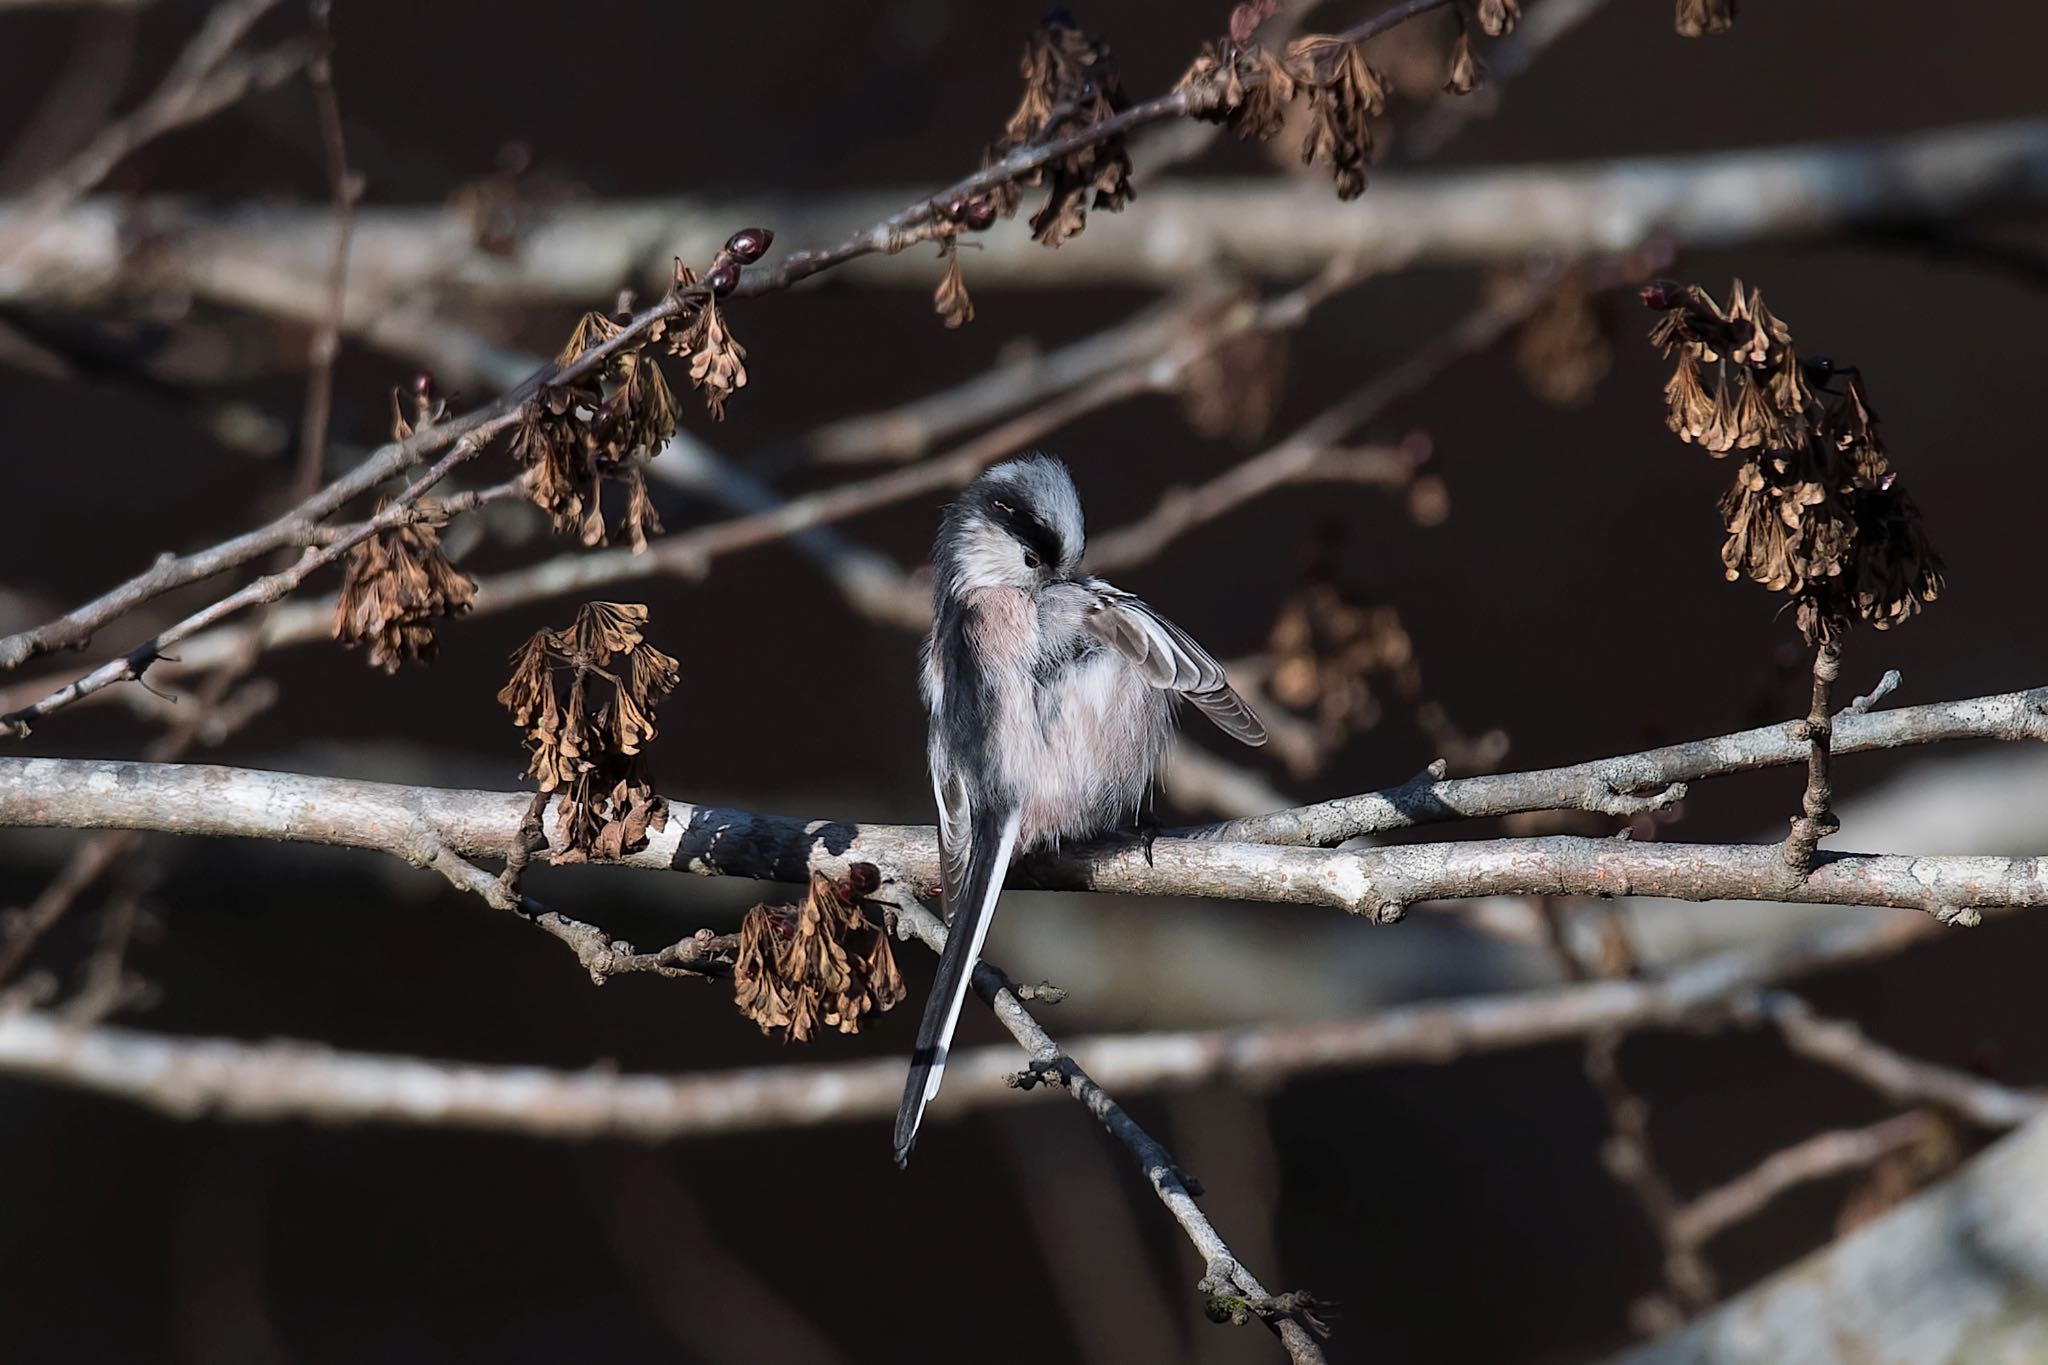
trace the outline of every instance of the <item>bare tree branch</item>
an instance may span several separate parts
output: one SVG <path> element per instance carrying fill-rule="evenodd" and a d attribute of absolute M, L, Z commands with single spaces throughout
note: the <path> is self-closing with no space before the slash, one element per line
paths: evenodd
<path fill-rule="evenodd" d="M 901 1095 L 904 1062 L 898 1057 L 816 1062 L 675 1076 L 622 1075 L 606 1070 L 569 1072 L 351 1053 L 299 1042 L 169 1037 L 115 1027 L 69 1029 L 48 1013 L 0 1011 L 0 1071 L 120 1097 L 178 1117 L 414 1124 L 494 1129 L 554 1140 L 618 1135 L 647 1141 L 881 1118 L 893 1114 Z M 1246 1028 L 1097 1036 L 1074 1040 L 1066 1049 L 1102 1086 L 1124 1094 L 1219 1084 L 1269 1085 L 1296 1076 L 1388 1066 L 1443 1063 L 1469 1056 L 1584 1037 L 1602 1031 L 1691 1025 L 1763 985 L 1878 958 L 1924 940 L 1935 927 L 1924 919 L 1894 915 L 1834 925 L 1783 943 L 1730 950 L 1658 977 L 1400 1006 L 1357 1018 Z M 942 1122 L 975 1109 L 1029 1102 L 1013 1047 L 960 1048 L 949 1058 L 946 1090 L 931 1115 Z"/>
<path fill-rule="evenodd" d="M 1733 1226 L 1755 1215 L 1784 1193 L 1798 1186 L 1862 1169 L 1891 1154 L 1936 1139 L 1944 1129 L 1940 1120 L 1926 1110 L 1912 1110 L 1861 1128 L 1822 1132 L 1774 1153 L 1743 1174 L 1692 1199 L 1676 1211 L 1671 1222 L 1675 1233 L 1691 1246 L 1699 1246 Z"/>
<path fill-rule="evenodd" d="M 1273 1296 L 1235 1256 L 1193 1199 L 1197 1191 L 1173 1159 L 1035 1020 L 1018 999 L 1000 970 L 985 962 L 976 963 L 971 983 L 1031 1058 L 1030 1083 L 1058 1085 L 1088 1109 L 1114 1137 L 1131 1151 L 1154 1191 L 1202 1258 L 1206 1270 L 1200 1286 L 1214 1305 L 1259 1319 L 1276 1332 L 1296 1365 L 1324 1360 L 1322 1353 L 1286 1301 L 1297 1296 Z M 896 899 L 899 934 L 916 937 L 937 953 L 944 951 L 947 927 L 911 894 Z M 1314 1300 L 1301 1303 L 1312 1323 Z"/>
<path fill-rule="evenodd" d="M 91 189 L 137 148 L 170 131 L 198 121 L 241 99 L 247 92 L 279 86 L 307 64 L 311 48 L 298 39 L 256 57 L 237 54 L 233 49 L 278 0 L 223 0 L 209 14 L 170 67 L 156 90 L 136 110 L 104 127 L 81 150 L 27 193 L 0 224 L 0 264 L 20 257 L 74 201 Z"/>
<path fill-rule="evenodd" d="M 1806 761 L 1809 749 L 1796 721 L 1537 772 L 1445 779 L 1426 772 L 1401 787 L 1226 823 L 1197 831 L 1202 837 L 1331 847 L 1353 838 L 1419 825 L 1548 809 L 1627 815 L 1668 804 L 1685 795 L 1685 784 L 1701 779 Z M 2039 689 L 1871 712 L 1850 711 L 1835 717 L 1831 752 L 1840 755 L 1965 739 L 2048 740 L 2048 687 Z"/>
<path fill-rule="evenodd" d="M 1792 1360 L 1808 1365 L 1859 1365 L 1878 1359 L 2002 1361 L 2038 1358 L 2045 1338 L 2039 1304 L 2048 1293 L 2048 1202 L 2037 1194 L 2048 1177 L 2048 1123 L 2036 1121 L 2000 1141 L 1956 1173 L 1851 1235 L 1806 1257 L 1669 1337 L 1616 1358 L 1627 1365 L 1773 1365 Z"/>
<path fill-rule="evenodd" d="M 1227 841 L 1213 837 L 1160 839 L 1149 848 L 1099 846 L 1026 859 L 1011 883 L 1060 889 L 1323 905 L 1393 921 L 1418 902 L 1504 894 L 1649 895 L 1684 900 L 1759 900 L 1915 908 L 1948 923 L 1975 924 L 1982 910 L 2048 905 L 2048 868 L 2035 858 L 1824 853 L 1803 881 L 1787 886 L 1778 845 L 1654 844 L 1575 837 L 1503 839 L 1350 851 Z M 529 799 L 523 794 L 417 788 L 233 768 L 54 759 L 0 759 L 0 824 L 87 828 L 138 828 L 197 835 L 286 839 L 408 854 L 423 829 L 462 857 L 510 855 Z M 667 826 L 620 864 L 785 881 L 806 880 L 811 869 L 841 876 L 850 861 L 867 861 L 915 888 L 938 884 L 936 836 L 932 828 L 805 820 L 671 802 Z M 1522 775 L 1522 809 L 1570 808 L 1572 794 L 1546 792 L 1540 775 Z M 1276 827 L 1316 828 L 1315 807 L 1271 817 Z M 1765 762 L 1753 752 L 1729 771 Z"/>
<path fill-rule="evenodd" d="M 984 233 L 971 273 L 982 287 L 1125 285 L 1172 289 L 1220 268 L 1251 278 L 1298 280 L 1340 256 L 1370 269 L 1596 255 L 1656 239 L 1697 247 L 1825 238 L 1857 225 L 1938 220 L 2003 202 L 2037 202 L 2048 195 L 2048 121 L 2020 120 L 1869 140 L 1441 173 L 1376 172 L 1370 193 L 1352 203 L 1336 203 L 1322 186 L 1216 179 L 1145 186 L 1142 212 L 1092 222 L 1084 249 L 1048 253 L 1021 230 Z M 791 240 L 821 238 L 847 222 L 871 219 L 913 196 L 892 189 L 806 202 L 683 199 L 567 205 L 549 211 L 509 259 L 477 249 L 460 214 L 440 206 L 365 209 L 360 226 L 360 256 L 380 283 L 359 283 L 350 300 L 351 327 L 368 327 L 429 289 L 448 303 L 568 302 L 607 297 L 624 281 L 665 288 L 673 255 L 706 260 L 737 221 L 770 221 Z M 77 304 L 160 278 L 219 304 L 286 316 L 317 317 L 324 223 L 317 209 L 213 208 L 173 200 L 78 205 L 16 260 L 0 264 L 0 299 Z M 871 257 L 846 277 L 853 282 L 930 290 L 932 267 L 922 253 Z M 124 224 L 140 218 L 162 242 L 161 276 L 137 277 L 120 249 Z"/>
<path fill-rule="evenodd" d="M 2048 1094 L 2011 1088 L 1960 1071 L 1905 1056 L 1867 1037 L 1855 1023 L 1819 1016 L 1805 1001 L 1783 992 L 1764 992 L 1755 1005 L 1797 1054 L 1851 1075 L 1898 1104 L 1929 1104 L 1988 1127 L 2016 1127 L 2048 1111 Z"/>

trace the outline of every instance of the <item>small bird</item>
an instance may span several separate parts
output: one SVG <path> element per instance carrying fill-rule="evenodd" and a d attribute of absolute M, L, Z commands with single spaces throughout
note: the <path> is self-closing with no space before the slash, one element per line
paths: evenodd
<path fill-rule="evenodd" d="M 928 761 L 938 808 L 944 906 L 950 932 L 919 1029 L 895 1132 L 896 1164 L 906 1166 L 924 1110 L 939 1089 L 952 1035 L 1013 853 L 1109 833 L 1142 812 L 1183 696 L 1234 739 L 1256 747 L 1267 740 L 1263 724 L 1229 684 L 1218 661 L 1144 601 L 1080 570 L 1085 538 L 1081 503 L 1066 466 L 1050 455 L 1034 454 L 987 469 L 945 512 L 934 548 L 933 627 L 923 646 L 921 685 L 929 716 Z"/>

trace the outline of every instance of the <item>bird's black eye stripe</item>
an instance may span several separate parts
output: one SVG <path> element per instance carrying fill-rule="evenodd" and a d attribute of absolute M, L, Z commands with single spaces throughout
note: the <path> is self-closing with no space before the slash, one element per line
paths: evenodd
<path fill-rule="evenodd" d="M 1061 556 L 1061 546 L 1058 538 L 1051 528 L 1031 513 L 999 499 L 990 498 L 990 517 L 1025 545 L 1028 559 L 1033 556 L 1043 563 L 1059 563 Z"/>

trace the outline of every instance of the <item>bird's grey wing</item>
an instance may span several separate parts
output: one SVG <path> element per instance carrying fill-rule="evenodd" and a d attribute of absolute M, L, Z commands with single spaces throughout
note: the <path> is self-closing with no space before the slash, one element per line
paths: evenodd
<path fill-rule="evenodd" d="M 1229 684 L 1222 666 L 1193 639 L 1141 599 L 1096 578 L 1085 585 L 1095 594 L 1083 621 L 1092 636 L 1125 657 L 1152 686 L 1182 693 L 1225 733 L 1249 746 L 1261 746 L 1267 738 L 1262 722 Z"/>
<path fill-rule="evenodd" d="M 956 903 L 960 886 L 971 854 L 973 824 L 967 785 L 957 774 L 933 771 L 933 784 L 937 808 L 944 904 L 949 907 Z"/>

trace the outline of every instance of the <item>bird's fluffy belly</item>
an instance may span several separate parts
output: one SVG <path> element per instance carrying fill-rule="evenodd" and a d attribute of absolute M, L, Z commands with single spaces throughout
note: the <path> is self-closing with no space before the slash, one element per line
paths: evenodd
<path fill-rule="evenodd" d="M 1035 714 L 1002 718 L 1013 728 L 997 751 L 1012 756 L 1004 775 L 1021 805 L 1019 847 L 1098 835 L 1136 818 L 1172 726 L 1172 695 L 1148 686 L 1121 657 L 1102 649 L 1059 673 L 1054 681 L 1035 690 Z"/>

